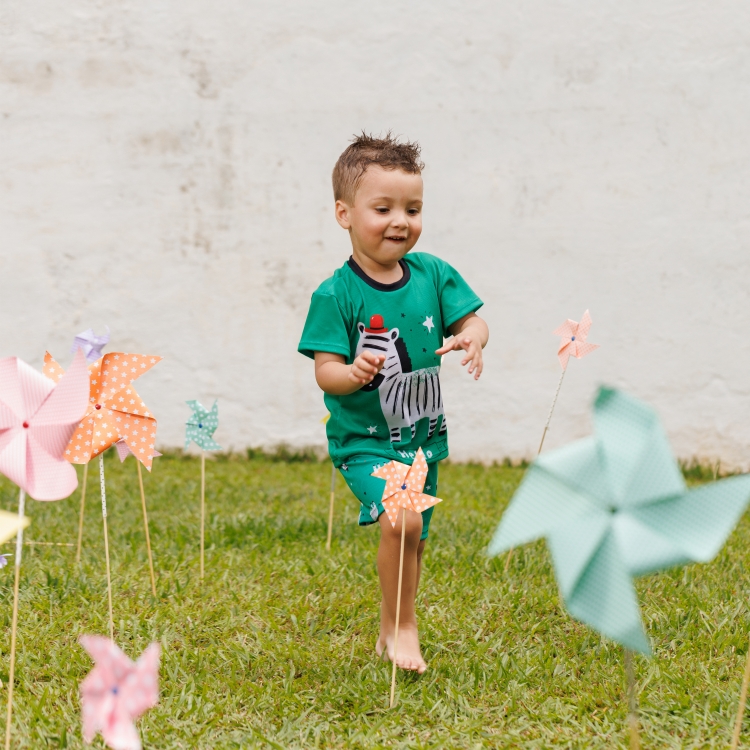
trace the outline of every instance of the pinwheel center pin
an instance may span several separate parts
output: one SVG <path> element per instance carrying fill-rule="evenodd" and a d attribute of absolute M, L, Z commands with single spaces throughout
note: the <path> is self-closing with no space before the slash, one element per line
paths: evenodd
<path fill-rule="evenodd" d="M 111 692 L 116 695 L 117 693 L 118 695 L 118 687 L 116 686 L 111 688 Z"/>
<path fill-rule="evenodd" d="M 575 341 L 576 337 L 574 336 L 572 336 L 571 339 L 571 341 Z"/>
<path fill-rule="evenodd" d="M 402 490 L 406 490 L 407 489 L 407 485 L 405 484 L 403 484 L 401 488 Z"/>
<path fill-rule="evenodd" d="M 25 428 L 29 428 L 29 423 L 25 421 L 24 423 L 23 421 L 23 427 Z"/>
<path fill-rule="evenodd" d="M 96 404 L 95 407 L 95 409 L 100 410 L 102 408 L 101 405 L 102 404 Z"/>
<path fill-rule="evenodd" d="M 200 422 L 198 426 L 201 430 L 203 427 L 202 422 L 201 424 Z"/>

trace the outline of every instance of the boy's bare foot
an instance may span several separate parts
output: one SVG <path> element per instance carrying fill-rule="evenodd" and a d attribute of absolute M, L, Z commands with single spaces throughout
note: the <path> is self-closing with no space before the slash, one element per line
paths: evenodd
<path fill-rule="evenodd" d="M 417 628 L 410 624 L 404 624 L 399 626 L 398 651 L 396 662 L 397 667 L 407 670 L 415 671 L 421 674 L 427 670 L 427 664 L 421 654 Z M 393 661 L 394 641 L 393 628 L 388 634 L 382 627 L 376 646 L 376 652 L 379 657 L 389 661 Z"/>

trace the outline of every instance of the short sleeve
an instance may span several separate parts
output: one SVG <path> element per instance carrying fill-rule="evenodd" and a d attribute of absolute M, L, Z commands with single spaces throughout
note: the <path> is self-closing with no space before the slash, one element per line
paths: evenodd
<path fill-rule="evenodd" d="M 349 358 L 351 351 L 348 327 L 337 300 L 333 295 L 315 291 L 312 296 L 310 306 L 300 342 L 298 346 L 298 352 L 313 359 L 316 351 L 334 353 Z"/>
<path fill-rule="evenodd" d="M 440 263 L 438 283 L 444 337 L 450 336 L 449 327 L 466 315 L 479 309 L 483 304 L 482 300 L 478 297 L 462 277 L 453 267 L 446 263 Z"/>

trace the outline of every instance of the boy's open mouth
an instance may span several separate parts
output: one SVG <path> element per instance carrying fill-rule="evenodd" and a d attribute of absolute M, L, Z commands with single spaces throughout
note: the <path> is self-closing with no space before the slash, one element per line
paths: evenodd
<path fill-rule="evenodd" d="M 401 242 L 406 240 L 406 237 L 394 236 L 388 236 L 390 237 L 386 237 L 386 239 L 392 241 L 397 242 Z"/>

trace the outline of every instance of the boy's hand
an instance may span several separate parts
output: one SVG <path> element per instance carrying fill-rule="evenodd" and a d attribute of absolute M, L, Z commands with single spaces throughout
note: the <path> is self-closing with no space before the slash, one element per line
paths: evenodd
<path fill-rule="evenodd" d="M 453 350 L 459 351 L 463 350 L 467 353 L 461 363 L 462 367 L 469 363 L 468 374 L 474 374 L 475 381 L 479 378 L 483 369 L 482 337 L 480 332 L 468 327 L 447 341 L 442 347 L 438 349 L 435 353 L 440 356 L 444 355 Z"/>
<path fill-rule="evenodd" d="M 363 351 L 353 362 L 348 376 L 350 381 L 362 385 L 368 385 L 382 369 L 385 361 L 385 355 L 376 355 L 368 351 Z"/>

